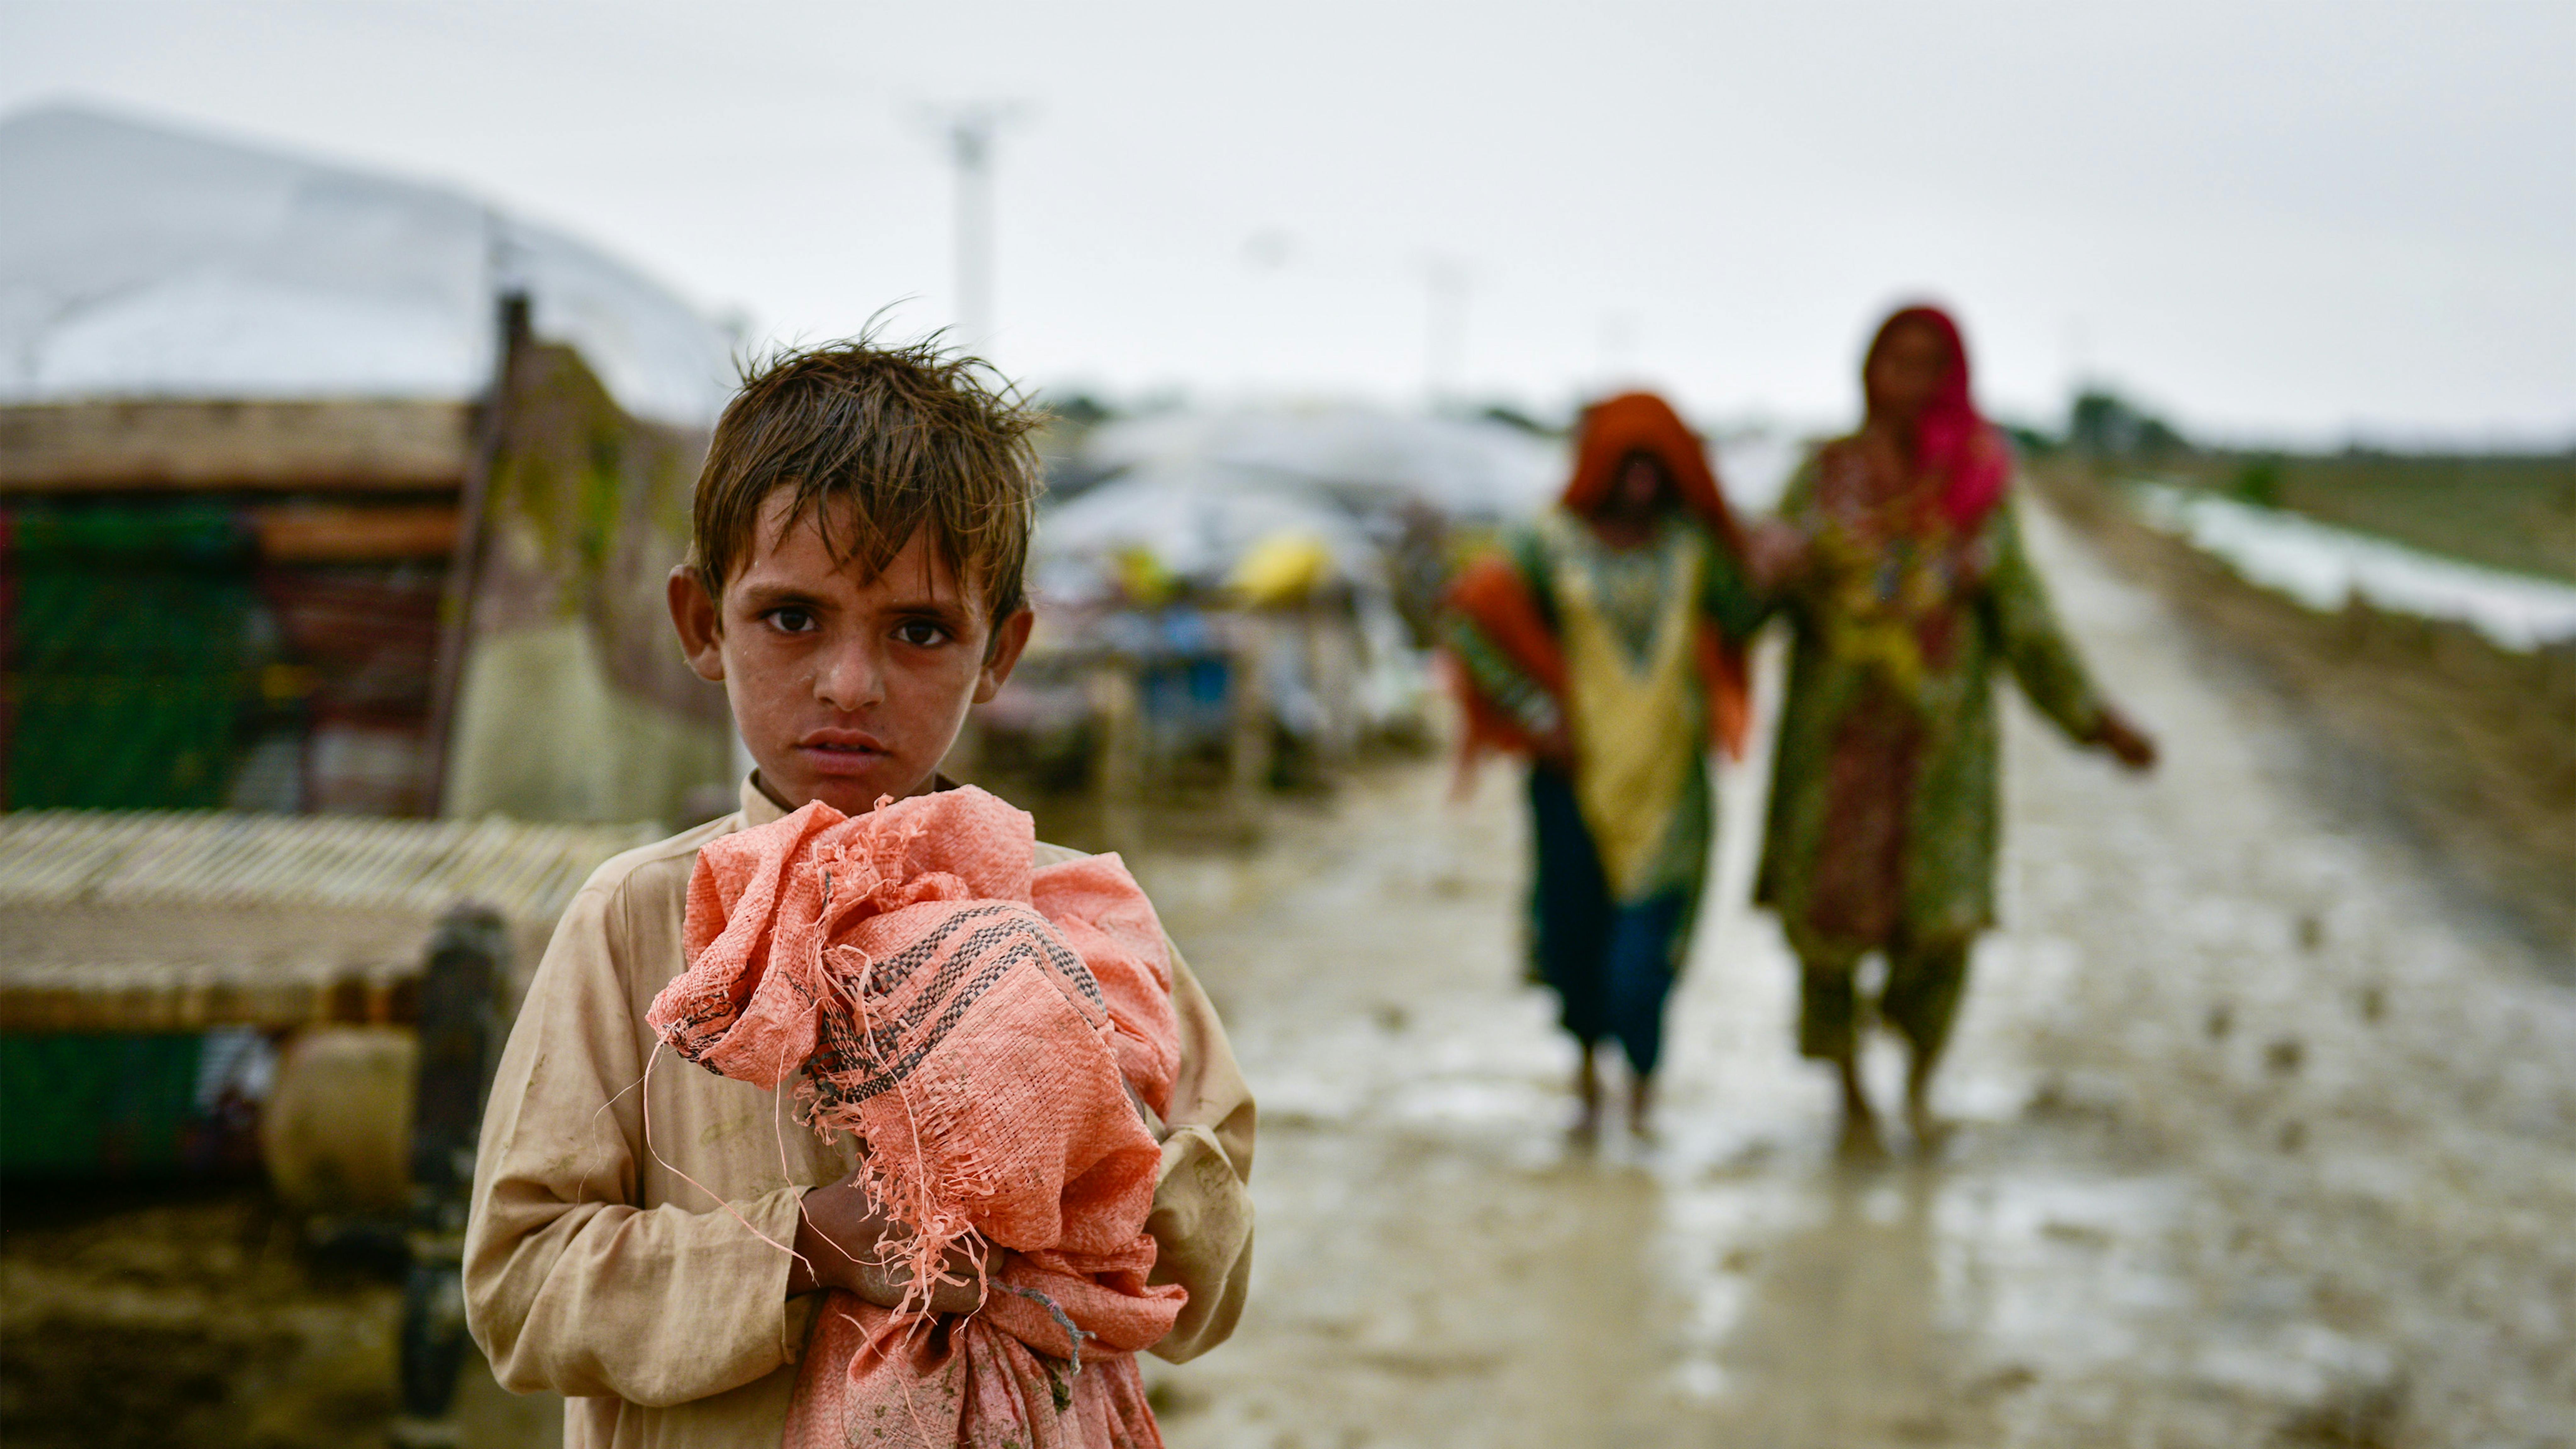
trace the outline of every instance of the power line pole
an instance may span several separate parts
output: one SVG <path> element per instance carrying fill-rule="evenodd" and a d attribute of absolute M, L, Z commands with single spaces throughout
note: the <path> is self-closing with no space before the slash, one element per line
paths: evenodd
<path fill-rule="evenodd" d="M 1020 118 L 1022 108 L 1012 103 L 972 103 L 934 113 L 934 121 L 946 143 L 954 172 L 955 324 L 958 344 L 976 350 L 989 343 L 994 325 L 994 205 L 992 181 L 992 153 L 997 132 Z"/>

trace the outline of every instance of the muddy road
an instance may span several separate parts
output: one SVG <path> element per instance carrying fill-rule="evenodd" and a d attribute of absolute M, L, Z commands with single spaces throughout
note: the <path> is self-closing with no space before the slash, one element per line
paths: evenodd
<path fill-rule="evenodd" d="M 2271 697 L 2192 645 L 2166 606 L 2111 577 L 2064 532 L 2035 517 L 2034 544 L 2099 675 L 2163 736 L 2165 768 L 2141 782 L 2070 750 L 2024 709 L 2010 713 L 2004 927 L 1986 941 L 1939 1102 L 1958 1127 L 1938 1150 L 1859 1170 L 1832 1161 L 1830 1084 L 1792 1054 L 1792 968 L 1774 925 L 1744 907 L 1761 781 L 1728 778 L 1717 890 L 1678 997 L 1659 1140 L 1582 1152 L 1567 1142 L 1569 1050 L 1515 964 L 1525 829 L 1507 770 L 1453 807 L 1433 766 L 1381 777 L 1245 861 L 1146 858 L 1139 867 L 1222 1008 L 1263 1104 L 1253 1305 L 1233 1343 L 1198 1364 L 1151 1371 L 1170 1440 L 1184 1449 L 1250 1445 L 2576 1445 L 2576 1002 L 2522 941 L 2442 890 L 2383 822 L 2344 808 Z M 1895 1100 L 1894 1048 L 1872 1063 L 1883 1100 Z"/>
<path fill-rule="evenodd" d="M 1428 763 L 1369 775 L 1326 809 L 1284 812 L 1270 843 L 1251 855 L 1147 854 L 1137 866 L 1224 1012 L 1262 1102 L 1257 1283 L 1237 1339 L 1198 1364 L 1147 1370 L 1175 1449 L 1482 1446 L 2576 1446 L 2576 999 L 2516 937 L 2474 914 L 2381 819 L 2354 812 L 2270 695 L 2191 645 L 2173 615 L 2035 517 L 2032 541 L 2100 674 L 2164 739 L 2165 769 L 2141 782 L 2069 749 L 2019 708 L 2009 713 L 2005 927 L 1985 943 L 1939 1104 L 1958 1127 L 1941 1148 L 1862 1171 L 1834 1164 L 1830 1084 L 1791 1053 L 1792 968 L 1770 921 L 1743 908 L 1761 781 L 1730 776 L 1716 890 L 1677 1002 L 1659 1140 L 1577 1152 L 1566 1141 L 1570 1057 L 1543 994 L 1516 979 L 1525 827 L 1510 772 L 1491 769 L 1469 803 L 1447 804 L 1445 767 Z M 376 1444 L 392 1408 L 394 1290 L 382 1272 L 304 1252 L 254 1188 L 121 1205 L 12 1198 L 0 1271 L 0 1419 L 23 1445 Z M 537 1447 L 556 1439 L 553 1404 L 508 1396 L 469 1368 L 465 1443 Z M 1892 1102 L 1894 1050 L 1871 1063 Z"/>

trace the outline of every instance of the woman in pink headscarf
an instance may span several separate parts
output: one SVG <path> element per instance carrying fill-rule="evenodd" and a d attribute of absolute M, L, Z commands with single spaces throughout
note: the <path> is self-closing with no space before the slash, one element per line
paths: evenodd
<path fill-rule="evenodd" d="M 1906 1112 L 1919 1140 L 1931 1136 L 1928 1088 L 1963 992 L 1970 943 L 1993 919 L 1993 870 L 1998 832 L 1998 757 L 1991 675 L 2009 669 L 2034 704 L 2077 742 L 2106 749 L 2134 770 L 2153 765 L 2153 743 L 2099 697 L 2059 627 L 2022 546 L 2009 499 L 2010 445 L 1974 408 L 1966 352 L 1955 323 L 1939 309 L 1903 308 L 1882 325 L 1863 362 L 1867 414 L 1860 431 L 1824 445 L 1790 484 L 1781 519 L 1806 542 L 1804 565 L 1785 600 L 1795 633 L 1756 899 L 1776 909 L 1802 966 L 1801 1053 L 1836 1065 L 1844 1094 L 1846 1148 L 1876 1150 L 1877 1124 L 1858 1074 L 1858 965 L 1877 952 L 1888 967 L 1876 1011 L 1910 1046 Z"/>

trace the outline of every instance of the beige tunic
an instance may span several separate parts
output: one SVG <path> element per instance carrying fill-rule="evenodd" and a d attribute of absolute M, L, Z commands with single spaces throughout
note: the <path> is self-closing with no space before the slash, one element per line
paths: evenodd
<path fill-rule="evenodd" d="M 712 837 L 781 818 L 779 807 L 746 781 L 740 812 L 603 864 L 570 905 L 532 982 L 501 1060 L 484 1120 L 463 1266 L 469 1327 L 505 1388 L 566 1394 L 566 1448 L 777 1446 L 817 1296 L 786 1296 L 800 1194 L 844 1177 L 856 1160 L 848 1143 L 826 1143 L 796 1120 L 791 1095 L 716 1076 L 662 1049 L 643 1018 L 657 991 L 682 969 L 683 904 L 697 849 Z M 1255 1109 L 1214 1009 L 1175 950 L 1172 963 L 1181 1052 L 1150 1231 L 1161 1247 L 1153 1281 L 1183 1283 L 1189 1303 L 1156 1355 L 1183 1361 L 1225 1340 L 1241 1311 L 1249 1273 L 1252 1209 L 1246 1185 L 1253 1145 Z M 1040 844 L 1041 866 L 1076 854 Z"/>

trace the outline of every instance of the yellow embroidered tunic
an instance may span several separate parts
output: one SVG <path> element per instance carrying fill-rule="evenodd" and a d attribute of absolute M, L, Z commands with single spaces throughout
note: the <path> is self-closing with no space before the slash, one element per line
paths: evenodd
<path fill-rule="evenodd" d="M 1573 514 L 1555 509 L 1510 541 L 1509 556 L 1565 649 L 1569 697 L 1563 704 L 1526 676 L 1468 620 L 1452 619 L 1448 642 L 1483 694 L 1511 710 L 1534 735 L 1566 726 L 1575 745 L 1575 793 L 1616 899 L 1626 905 L 1678 890 L 1695 903 L 1704 879 L 1714 814 L 1705 754 L 1707 696 L 1696 656 L 1696 629 L 1704 617 L 1735 638 L 1750 632 L 1763 617 L 1734 558 L 1693 517 L 1674 513 L 1638 548 L 1613 548 Z"/>

